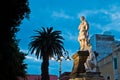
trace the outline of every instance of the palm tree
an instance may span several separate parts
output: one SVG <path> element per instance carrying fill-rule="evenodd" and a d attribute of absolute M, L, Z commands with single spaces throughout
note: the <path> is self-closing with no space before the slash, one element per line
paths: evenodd
<path fill-rule="evenodd" d="M 43 26 L 41 30 L 36 30 L 34 31 L 38 33 L 37 34 L 36 36 L 32 36 L 32 40 L 29 44 L 29 48 L 30 46 L 29 50 L 31 54 L 35 53 L 35 54 L 38 60 L 38 58 L 39 58 L 43 60 L 41 67 L 41 73 L 42 79 L 40 80 L 49 80 L 49 74 L 48 70 L 49 62 L 49 58 L 54 55 L 57 56 L 61 56 L 64 49 L 63 45 L 63 41 L 61 40 L 64 40 L 62 36 L 60 35 L 61 33 L 61 31 L 53 31 L 53 27 L 48 28 L 47 26 L 46 30 Z"/>

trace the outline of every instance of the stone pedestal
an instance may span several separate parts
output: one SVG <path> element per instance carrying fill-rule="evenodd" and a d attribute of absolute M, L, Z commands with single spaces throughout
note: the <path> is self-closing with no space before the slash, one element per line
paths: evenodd
<path fill-rule="evenodd" d="M 70 77 L 70 79 L 68 80 L 105 80 L 103 76 L 100 75 L 100 72 L 88 72 L 84 73 L 81 73 L 75 76 Z"/>
<path fill-rule="evenodd" d="M 71 71 L 69 80 L 105 80 L 103 77 L 103 75 L 102 77 L 100 72 L 86 72 L 84 65 L 84 63 L 85 63 L 88 56 L 89 56 L 89 52 L 87 51 L 79 51 L 75 53 L 72 57 L 74 61 L 72 72 Z"/>
<path fill-rule="evenodd" d="M 74 61 L 72 70 L 71 75 L 72 76 L 76 75 L 80 73 L 84 73 L 85 71 L 84 63 L 85 63 L 88 56 L 89 56 L 89 52 L 87 51 L 79 51 L 75 53 L 72 57 Z"/>

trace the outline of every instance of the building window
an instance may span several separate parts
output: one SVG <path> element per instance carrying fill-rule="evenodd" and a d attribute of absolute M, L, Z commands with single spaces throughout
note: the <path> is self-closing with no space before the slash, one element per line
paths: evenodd
<path fill-rule="evenodd" d="M 110 80 L 110 76 L 107 76 L 107 80 Z"/>
<path fill-rule="evenodd" d="M 115 56 L 114 61 L 114 69 L 117 69 L 118 68 L 117 59 Z"/>

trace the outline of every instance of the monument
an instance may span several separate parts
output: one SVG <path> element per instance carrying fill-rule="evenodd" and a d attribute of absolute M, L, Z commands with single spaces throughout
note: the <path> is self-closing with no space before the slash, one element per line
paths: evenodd
<path fill-rule="evenodd" d="M 89 40 L 89 34 L 88 29 L 89 31 L 89 25 L 84 16 L 81 16 L 80 18 L 81 22 L 79 26 L 78 27 L 79 33 L 78 37 L 78 41 L 80 44 L 80 48 L 72 57 L 74 61 L 72 71 L 70 75 L 70 79 L 68 80 L 104 80 L 103 76 L 101 76 L 100 72 L 97 72 L 97 63 L 95 54 L 92 50 L 92 47 Z"/>

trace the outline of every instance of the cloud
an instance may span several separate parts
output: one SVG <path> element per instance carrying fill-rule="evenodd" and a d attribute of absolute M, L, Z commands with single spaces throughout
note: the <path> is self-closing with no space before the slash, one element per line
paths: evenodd
<path fill-rule="evenodd" d="M 103 9 L 99 9 L 97 10 L 86 10 L 82 11 L 77 14 L 77 18 L 79 18 L 81 16 L 90 17 L 88 16 L 94 15 L 103 14 L 107 15 L 109 12 L 107 10 Z"/>
<path fill-rule="evenodd" d="M 110 11 L 109 9 L 108 14 L 110 17 L 111 22 L 107 24 L 106 24 L 104 29 L 107 30 L 111 30 L 120 31 L 120 26 L 119 28 L 120 24 L 120 6 L 116 6 L 112 5 Z"/>
<path fill-rule="evenodd" d="M 26 53 L 27 55 L 28 51 L 28 50 L 21 49 L 20 51 Z"/>
<path fill-rule="evenodd" d="M 78 19 L 80 16 L 86 16 L 87 17 L 93 15 L 104 14 L 103 16 L 103 18 L 105 14 L 106 15 L 108 15 L 111 19 L 112 20 L 120 19 L 120 13 L 119 15 L 120 11 L 120 6 L 114 5 L 111 6 L 110 5 L 108 9 L 103 8 L 95 10 L 96 9 L 92 10 L 84 10 L 78 13 L 77 15 Z"/>
<path fill-rule="evenodd" d="M 100 30 L 104 30 L 102 26 L 99 24 L 95 23 L 91 23 L 91 25 L 90 23 L 91 29 L 96 29 L 96 28 Z"/>
<path fill-rule="evenodd" d="M 67 31 L 67 32 L 62 35 L 68 40 L 75 41 L 76 41 L 78 36 L 78 34 L 74 34 L 70 32 Z"/>
<path fill-rule="evenodd" d="M 78 18 L 81 16 L 85 16 L 85 17 L 91 14 L 92 13 L 94 12 L 91 10 L 86 10 L 81 12 L 80 11 L 77 15 L 77 19 Z"/>
<path fill-rule="evenodd" d="M 115 12 L 117 13 L 111 13 L 111 18 L 112 20 L 116 20 L 120 19 L 120 12 Z"/>
<path fill-rule="evenodd" d="M 80 11 L 77 15 L 77 18 L 81 16 L 85 16 L 86 17 L 90 19 L 88 20 L 93 20 L 90 22 L 90 26 L 95 27 L 95 29 L 98 29 L 103 32 L 106 31 L 111 31 L 109 30 L 113 31 L 111 30 L 120 31 L 120 26 L 119 28 L 120 24 L 120 6 L 116 5 L 112 5 L 110 6 L 106 9 L 107 8 L 103 8 L 96 10 L 85 10 L 81 12 Z"/>
<path fill-rule="evenodd" d="M 63 11 L 53 11 L 52 13 L 52 17 L 59 18 L 70 19 L 72 19 L 75 18 L 67 14 Z"/>
<path fill-rule="evenodd" d="M 26 59 L 26 60 L 30 60 L 36 62 L 41 62 L 41 60 L 36 58 L 36 56 L 34 54 L 30 55 L 32 54 L 28 54 L 26 57 L 25 55 Z M 25 53 L 28 53 L 28 50 L 19 50 Z"/>
<path fill-rule="evenodd" d="M 37 62 L 41 62 L 41 60 L 36 58 L 37 57 L 30 56 L 26 56 L 26 59 L 33 60 L 31 61 Z"/>

